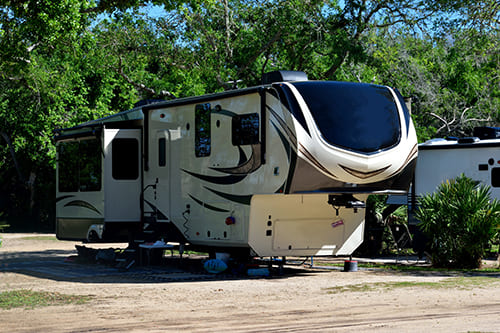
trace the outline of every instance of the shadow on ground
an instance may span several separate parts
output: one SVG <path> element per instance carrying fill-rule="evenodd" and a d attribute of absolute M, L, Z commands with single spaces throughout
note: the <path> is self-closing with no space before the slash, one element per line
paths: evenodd
<path fill-rule="evenodd" d="M 203 268 L 204 257 L 184 257 L 174 256 L 164 257 L 161 264 L 153 266 L 140 266 L 133 263 L 128 269 L 118 268 L 115 264 L 89 263 L 78 259 L 74 250 L 47 250 L 35 252 L 12 252 L 0 254 L 0 272 L 8 272 L 24 274 L 30 276 L 44 278 L 59 281 L 67 281 L 89 283 L 152 283 L 202 281 L 267 278 L 280 279 L 303 274 L 310 274 L 312 271 L 297 267 L 284 267 L 280 269 L 276 266 L 272 267 L 270 276 L 247 276 L 245 267 L 237 266 L 231 266 L 224 272 L 217 274 L 207 273 Z"/>

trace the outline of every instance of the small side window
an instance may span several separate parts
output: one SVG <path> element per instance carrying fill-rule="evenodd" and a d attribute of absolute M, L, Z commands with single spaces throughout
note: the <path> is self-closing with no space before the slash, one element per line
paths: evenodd
<path fill-rule="evenodd" d="M 195 110 L 195 153 L 196 157 L 205 157 L 210 155 L 211 151 L 211 108 L 209 103 L 202 104 L 196 105 Z"/>
<path fill-rule="evenodd" d="M 162 167 L 166 166 L 166 139 L 164 138 L 160 138 L 158 141 L 158 163 L 160 167 Z"/>
<path fill-rule="evenodd" d="M 491 169 L 491 186 L 494 187 L 500 187 L 500 168 L 498 167 Z"/>
<path fill-rule="evenodd" d="M 115 180 L 134 180 L 138 178 L 139 174 L 139 144 L 137 139 L 131 138 L 118 138 L 113 140 L 112 145 L 112 175 Z"/>
<path fill-rule="evenodd" d="M 232 144 L 236 146 L 242 145 L 246 145 L 255 144 L 259 143 L 259 116 L 256 112 L 252 114 L 240 115 L 233 117 L 232 122 Z"/>

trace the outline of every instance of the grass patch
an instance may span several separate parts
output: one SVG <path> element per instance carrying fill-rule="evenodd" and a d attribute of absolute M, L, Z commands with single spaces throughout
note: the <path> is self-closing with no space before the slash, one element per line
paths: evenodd
<path fill-rule="evenodd" d="M 201 252 L 189 250 L 187 250 L 183 252 L 183 256 L 195 255 L 200 256 L 208 256 L 209 254 L 205 252 Z M 175 255 L 180 256 L 180 252 L 176 249 L 174 249 L 173 251 L 172 249 L 172 254 Z M 171 254 L 171 250 L 165 250 L 165 255 L 170 254 Z"/>
<path fill-rule="evenodd" d="M 326 289 L 329 294 L 335 294 L 349 292 L 361 292 L 384 291 L 402 288 L 416 288 L 439 289 L 459 289 L 486 288 L 491 286 L 492 284 L 499 283 L 498 278 L 492 277 L 453 277 L 437 282 L 401 281 L 389 282 L 380 282 L 369 284 L 357 284 L 333 287 Z"/>
<path fill-rule="evenodd" d="M 36 240 L 51 241 L 55 241 L 59 240 L 54 236 L 42 235 L 38 236 L 29 236 L 23 237 L 20 239 L 27 240 Z"/>
<path fill-rule="evenodd" d="M 417 266 L 405 265 L 373 265 L 371 267 L 375 268 L 379 268 L 389 270 L 400 271 L 404 272 L 407 271 L 411 272 L 412 271 L 423 271 L 448 272 L 452 271 L 461 272 L 473 272 L 477 273 L 496 272 L 500 272 L 500 267 L 496 268 L 491 267 L 491 268 L 464 269 L 462 268 L 442 268 Z M 366 266 L 369 268 L 370 266 Z"/>
<path fill-rule="evenodd" d="M 415 265 L 391 264 L 365 263 L 358 262 L 358 267 L 370 269 L 370 268 L 386 270 L 391 270 L 405 272 L 420 271 L 451 272 L 449 271 L 464 272 L 495 272 L 500 273 L 500 267 L 496 268 L 492 267 L 486 268 L 473 269 L 443 268 L 439 268 L 428 266 Z M 344 267 L 344 263 L 322 263 L 314 266 L 321 268 L 321 266 L 332 267 Z"/>
<path fill-rule="evenodd" d="M 54 292 L 40 292 L 28 290 L 16 290 L 12 291 L 0 292 L 0 309 L 9 309 L 21 307 L 31 309 L 37 307 L 72 304 L 83 304 L 89 301 L 91 297 L 90 296 L 72 295 L 67 295 Z"/>

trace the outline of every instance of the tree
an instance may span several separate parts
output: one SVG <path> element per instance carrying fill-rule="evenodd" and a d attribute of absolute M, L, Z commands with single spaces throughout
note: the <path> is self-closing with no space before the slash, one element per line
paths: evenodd
<path fill-rule="evenodd" d="M 282 68 L 307 71 L 313 79 L 335 79 L 339 68 L 347 61 L 358 62 L 364 59 L 365 52 L 362 44 L 365 33 L 376 27 L 384 27 L 400 24 L 418 24 L 438 11 L 424 2 L 402 1 L 345 1 L 343 7 L 336 1 L 308 0 L 310 1 L 273 1 L 262 3 L 250 1 L 224 1 L 186 6 L 183 12 L 183 18 L 187 24 L 186 35 L 194 50 L 204 50 L 203 60 L 216 62 L 226 76 L 234 78 L 251 77 L 247 84 L 253 84 L 258 81 L 264 72 L 272 68 Z M 222 77 L 217 81 L 220 85 L 226 80 Z"/>
<path fill-rule="evenodd" d="M 53 192 L 55 157 L 55 148 L 52 142 L 52 131 L 59 126 L 67 127 L 109 113 L 109 104 L 124 87 L 117 86 L 116 74 L 102 73 L 96 65 L 103 59 L 87 29 L 91 21 L 91 16 L 80 14 L 85 2 L 67 1 L 62 3 L 19 1 L 0 7 L 1 24 L 0 31 L 0 130 L 4 144 L 0 146 L 0 209 L 7 212 L 9 217 L 31 216 L 36 221 L 43 220 L 47 222 L 53 203 Z M 122 108 L 128 107 L 132 104 L 128 101 L 117 105 Z"/>

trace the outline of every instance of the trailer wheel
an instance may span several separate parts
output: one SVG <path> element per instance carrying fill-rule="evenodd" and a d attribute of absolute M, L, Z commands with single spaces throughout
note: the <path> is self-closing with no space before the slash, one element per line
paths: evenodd
<path fill-rule="evenodd" d="M 99 241 L 99 237 L 96 231 L 94 230 L 90 230 L 88 235 L 87 240 L 90 242 L 97 242 Z"/>

